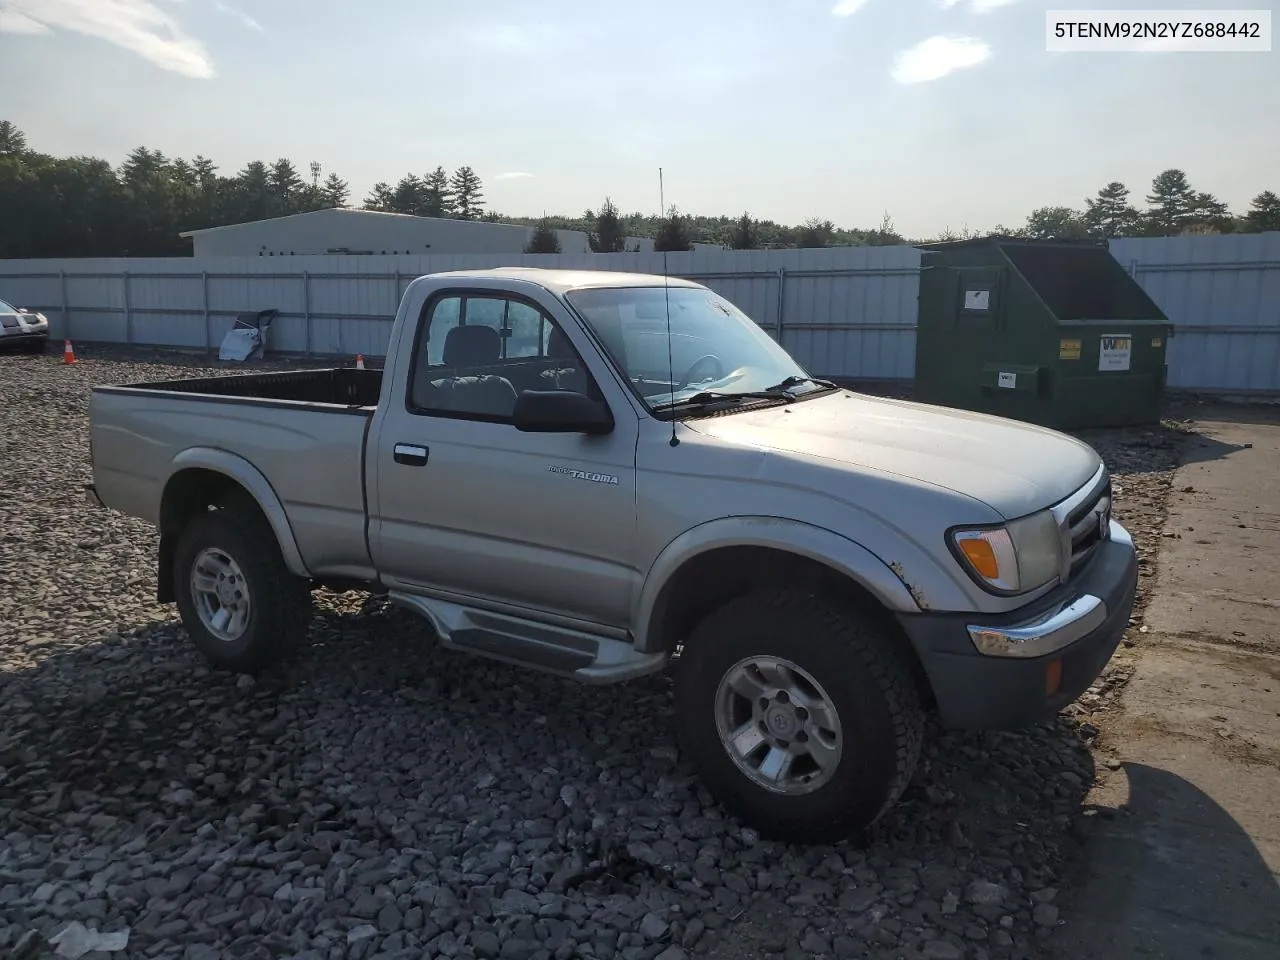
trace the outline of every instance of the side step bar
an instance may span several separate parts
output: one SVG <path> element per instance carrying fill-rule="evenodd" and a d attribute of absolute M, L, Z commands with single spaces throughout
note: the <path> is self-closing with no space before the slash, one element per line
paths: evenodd
<path fill-rule="evenodd" d="M 472 608 L 437 598 L 391 591 L 389 597 L 392 602 L 425 617 L 433 624 L 443 646 L 450 649 L 470 653 L 596 685 L 622 682 L 660 671 L 668 659 L 665 653 L 642 654 L 626 641 Z"/>

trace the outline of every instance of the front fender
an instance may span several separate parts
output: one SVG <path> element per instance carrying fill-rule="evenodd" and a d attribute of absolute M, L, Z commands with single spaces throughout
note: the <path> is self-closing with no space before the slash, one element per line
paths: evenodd
<path fill-rule="evenodd" d="M 252 496 L 265 516 L 274 533 L 289 571 L 297 576 L 307 578 L 311 576 L 299 549 L 283 505 L 267 478 L 249 460 L 228 451 L 210 447 L 193 447 L 184 450 L 172 459 L 162 489 L 167 489 L 170 481 L 176 474 L 188 469 L 204 469 L 221 474 L 235 481 Z"/>
<path fill-rule="evenodd" d="M 688 561 L 707 551 L 728 547 L 762 547 L 795 554 L 819 562 L 859 583 L 890 610 L 903 613 L 920 613 L 921 609 L 908 586 L 877 556 L 854 541 L 821 527 L 789 519 L 761 516 L 740 516 L 710 521 L 690 529 L 676 538 L 663 549 L 648 570 L 633 619 L 636 627 L 637 648 L 642 652 L 651 652 L 659 642 L 652 628 L 656 608 L 663 589 Z"/>

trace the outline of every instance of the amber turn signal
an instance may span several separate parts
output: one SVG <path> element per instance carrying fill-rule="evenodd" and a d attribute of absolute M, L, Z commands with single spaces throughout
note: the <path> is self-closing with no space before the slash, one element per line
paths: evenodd
<path fill-rule="evenodd" d="M 973 538 L 959 539 L 958 546 L 975 571 L 988 580 L 997 581 L 1000 577 L 999 563 L 991 543 L 985 539 Z"/>

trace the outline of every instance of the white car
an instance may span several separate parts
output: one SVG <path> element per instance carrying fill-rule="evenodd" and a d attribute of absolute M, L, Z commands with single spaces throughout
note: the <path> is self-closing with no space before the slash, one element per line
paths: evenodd
<path fill-rule="evenodd" d="M 32 353 L 42 352 L 49 336 L 49 324 L 47 318 L 39 312 L 20 309 L 13 306 L 4 300 L 0 300 L 0 346 L 11 346 L 24 345 Z"/>

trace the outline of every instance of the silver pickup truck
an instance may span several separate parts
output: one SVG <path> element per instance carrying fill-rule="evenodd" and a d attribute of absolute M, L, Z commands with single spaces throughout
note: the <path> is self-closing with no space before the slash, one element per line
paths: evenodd
<path fill-rule="evenodd" d="M 1109 472 L 1090 446 L 1056 432 L 974 413 L 865 396 L 813 378 L 739 309 L 701 284 L 649 275 L 516 268 L 426 275 L 409 284 L 393 324 L 384 371 L 341 368 L 96 387 L 91 399 L 92 500 L 159 526 L 158 598 L 175 603 L 194 644 L 219 668 L 253 672 L 306 636 L 313 586 L 374 590 L 429 619 L 443 645 L 594 684 L 622 681 L 670 668 L 684 749 L 710 791 L 743 820 L 776 838 L 826 842 L 867 827 L 896 801 L 912 774 L 929 714 L 950 728 L 1004 728 L 1037 722 L 1078 697 L 1107 663 L 1127 625 L 1138 579 L 1134 542 L 1112 518 Z"/>

